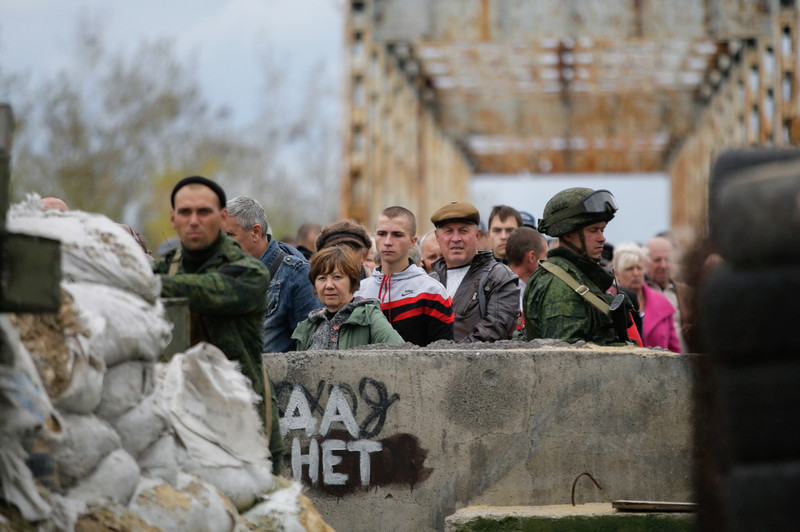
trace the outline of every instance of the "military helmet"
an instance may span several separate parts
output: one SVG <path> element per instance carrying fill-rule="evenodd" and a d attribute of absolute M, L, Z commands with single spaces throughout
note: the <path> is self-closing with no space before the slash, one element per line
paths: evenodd
<path fill-rule="evenodd" d="M 581 187 L 575 187 L 561 191 L 551 198 L 546 205 L 538 226 L 539 231 L 551 237 L 556 237 L 595 223 L 613 219 L 618 207 L 612 194 L 606 190 L 597 190 Z"/>

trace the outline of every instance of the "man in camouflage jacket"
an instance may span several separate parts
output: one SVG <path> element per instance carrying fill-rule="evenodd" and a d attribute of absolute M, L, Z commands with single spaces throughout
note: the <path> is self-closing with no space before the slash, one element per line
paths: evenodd
<path fill-rule="evenodd" d="M 229 359 L 237 361 L 241 366 L 243 374 L 249 378 L 256 393 L 264 397 L 265 386 L 262 370 L 261 353 L 263 342 L 263 325 L 268 301 L 269 271 L 260 262 L 244 252 L 238 244 L 221 230 L 223 221 L 227 216 L 224 191 L 214 182 L 197 175 L 182 179 L 172 190 L 170 220 L 178 235 L 181 243 L 180 248 L 170 251 L 153 269 L 160 275 L 162 283 L 162 297 L 188 297 L 191 316 L 191 344 L 206 341 L 219 348 Z M 269 439 L 273 462 L 273 471 L 279 474 L 283 456 L 283 440 L 280 434 L 276 399 L 270 382 L 271 402 L 271 431 Z M 259 413 L 265 417 L 263 401 L 259 405 Z"/>
<path fill-rule="evenodd" d="M 613 218 L 617 208 L 614 198 L 608 191 L 576 187 L 559 192 L 546 205 L 543 218 L 539 221 L 539 231 L 551 236 L 559 237 L 559 246 L 549 251 L 546 262 L 561 268 L 580 285 L 606 303 L 611 303 L 613 296 L 607 293 L 613 281 L 613 275 L 599 265 L 605 238 L 603 233 L 608 222 Z M 555 274 L 540 265 L 531 276 L 527 284 L 523 300 L 526 336 L 528 340 L 539 338 L 556 338 L 572 343 L 582 340 L 604 345 L 620 342 L 611 317 L 599 310 Z"/>

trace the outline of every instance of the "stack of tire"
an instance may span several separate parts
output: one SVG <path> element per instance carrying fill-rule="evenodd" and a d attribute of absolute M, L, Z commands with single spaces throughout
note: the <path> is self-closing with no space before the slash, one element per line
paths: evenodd
<path fill-rule="evenodd" d="M 724 265 L 710 273 L 700 293 L 697 321 L 705 350 L 695 386 L 700 391 L 696 425 L 699 456 L 697 494 L 701 507 L 698 527 L 703 530 L 797 530 L 797 496 L 800 492 L 800 360 L 797 341 L 800 334 L 800 155 L 800 151 L 760 149 L 723 152 L 713 167 L 709 192 L 709 232 L 715 250 L 724 258 Z"/>

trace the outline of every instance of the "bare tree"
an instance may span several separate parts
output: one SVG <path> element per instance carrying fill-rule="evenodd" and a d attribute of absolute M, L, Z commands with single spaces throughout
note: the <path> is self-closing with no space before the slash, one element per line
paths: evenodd
<path fill-rule="evenodd" d="M 264 80 L 262 104 L 250 125 L 235 127 L 226 108 L 210 108 L 194 75 L 195 63 L 178 61 L 171 41 L 142 42 L 132 56 L 109 52 L 103 41 L 101 21 L 84 19 L 78 25 L 76 51 L 71 65 L 37 87 L 25 76 L 0 70 L 0 89 L 16 96 L 11 101 L 18 119 L 12 171 L 13 196 L 16 200 L 29 191 L 61 197 L 73 208 L 99 212 L 143 230 L 151 244 L 173 234 L 168 224 L 169 192 L 173 184 L 184 175 L 203 174 L 218 180 L 233 194 L 247 194 L 258 198 L 264 205 L 277 234 L 290 233 L 305 220 L 329 222 L 338 212 L 338 165 L 340 150 L 338 130 L 338 94 L 312 74 L 299 88 L 287 82 L 285 65 L 277 64 L 266 51 L 262 65 Z"/>

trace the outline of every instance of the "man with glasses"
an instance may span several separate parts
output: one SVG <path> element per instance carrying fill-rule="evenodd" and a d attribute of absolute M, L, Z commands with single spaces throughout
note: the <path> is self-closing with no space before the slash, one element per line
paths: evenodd
<path fill-rule="evenodd" d="M 524 294 L 524 312 L 526 338 L 557 338 L 571 343 L 582 340 L 604 345 L 620 342 L 619 323 L 616 329 L 610 308 L 615 298 L 607 293 L 614 279 L 613 275 L 599 265 L 605 240 L 604 230 L 618 209 L 614 196 L 608 191 L 577 187 L 563 190 L 550 199 L 545 208 L 543 217 L 539 222 L 539 231 L 549 236 L 559 238 L 560 246 L 552 249 L 531 276 Z M 622 329 L 627 328 L 628 312 L 632 307 L 628 300 L 621 300 Z"/>

